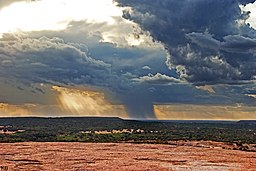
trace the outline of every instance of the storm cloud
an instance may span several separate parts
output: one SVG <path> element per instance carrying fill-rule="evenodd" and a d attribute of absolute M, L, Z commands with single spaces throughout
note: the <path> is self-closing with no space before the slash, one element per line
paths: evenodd
<path fill-rule="evenodd" d="M 15 34 L 4 33 L 0 41 L 0 79 L 4 82 L 8 82 L 9 85 L 14 84 L 13 82 L 17 82 L 20 84 L 16 88 L 20 91 L 24 91 L 31 87 L 30 90 L 35 84 L 39 84 L 69 86 L 85 86 L 92 87 L 100 91 L 109 92 L 109 98 L 112 103 L 119 103 L 124 104 L 131 117 L 139 117 L 143 118 L 147 117 L 154 118 L 152 102 L 153 96 L 148 88 L 142 91 L 143 86 L 137 79 L 143 79 L 143 74 L 150 72 L 155 72 L 159 68 L 151 60 L 156 57 L 152 56 L 152 52 L 157 57 L 162 54 L 159 50 L 135 49 L 115 47 L 113 44 L 97 43 L 93 38 L 90 40 L 95 42 L 91 44 L 89 50 L 85 43 L 78 43 L 66 41 L 60 37 L 48 37 L 44 36 L 40 37 L 32 36 L 25 33 Z M 157 74 L 159 80 L 170 81 L 168 76 Z M 145 71 L 143 68 L 144 64 L 153 66 L 151 70 Z M 37 94 L 45 93 L 39 88 L 34 88 Z M 141 100 L 136 102 L 131 99 L 140 97 Z M 104 54 L 98 53 L 103 49 Z M 91 57 L 92 53 L 98 57 Z M 164 65 L 164 56 L 161 61 Z M 5 101 L 9 98 L 0 98 Z M 112 56 L 114 52 L 118 55 Z M 157 80 L 158 78 L 151 78 Z M 112 98 L 113 95 L 116 99 Z M 92 45 L 95 49 L 93 50 Z"/>
<path fill-rule="evenodd" d="M 125 10 L 123 15 L 124 17 L 137 23 L 145 30 L 149 32 L 154 39 L 163 43 L 170 55 L 167 59 L 166 63 L 171 70 L 175 69 L 182 79 L 186 80 L 193 83 L 202 82 L 214 84 L 223 82 L 224 83 L 242 80 L 253 80 L 256 74 L 255 43 L 256 38 L 255 31 L 245 20 L 249 17 L 250 12 L 241 11 L 239 5 L 244 5 L 255 2 L 252 0 L 220 0 L 222 1 L 210 0 L 206 1 L 202 0 L 186 0 L 182 1 L 172 0 L 154 0 L 156 1 L 142 0 L 138 1 L 134 0 L 126 1 L 122 0 L 118 0 L 120 6 L 130 7 L 130 9 Z"/>
<path fill-rule="evenodd" d="M 0 60 L 1 65 L 0 68 L 2 76 L 14 77 L 18 79 L 44 83 L 54 82 L 69 83 L 77 84 L 82 82 L 83 83 L 102 84 L 101 80 L 105 80 L 104 78 L 110 70 L 110 65 L 98 60 L 96 60 L 88 56 L 86 52 L 80 50 L 79 44 L 71 43 L 67 43 L 62 39 L 55 37 L 51 39 L 44 37 L 37 39 L 30 38 L 25 36 L 18 36 L 10 34 L 4 34 L 2 39 L 0 41 L 0 46 L 1 56 Z"/>
<path fill-rule="evenodd" d="M 154 104 L 188 104 L 209 105 L 224 104 L 228 106 L 232 104 L 244 104 L 253 106 L 256 102 L 254 97 L 255 93 L 256 65 L 255 51 L 256 47 L 256 31 L 245 22 L 251 13 L 240 10 L 239 5 L 245 5 L 255 1 L 237 0 L 181 0 L 117 0 L 120 6 L 124 6 L 123 17 L 122 10 L 112 4 L 121 14 L 107 17 L 112 22 L 108 23 L 104 20 L 95 21 L 82 18 L 69 20 L 63 29 L 53 30 L 49 27 L 14 33 L 1 33 L 0 44 L 0 68 L 1 90 L 7 90 L 1 93 L 0 101 L 8 103 L 17 102 L 17 106 L 33 101 L 34 95 L 39 94 L 45 98 L 48 103 L 53 103 L 48 96 L 51 92 L 51 86 L 70 87 L 75 90 L 82 86 L 92 88 L 97 91 L 106 93 L 110 103 L 124 105 L 130 118 L 153 119 L 157 118 L 154 112 Z M 9 5 L 12 1 L 8 4 L 0 0 L 0 8 Z M 16 86 L 15 91 L 12 95 L 12 86 Z M 45 85 L 38 88 L 33 85 Z M 48 86 L 48 92 L 42 89 Z M 38 99 L 33 102 L 43 103 Z M 24 97 L 31 92 L 29 98 Z M 57 7 L 63 7 L 56 2 Z M 70 9 L 72 15 L 75 9 Z M 15 99 L 15 93 L 20 97 Z M 14 24 L 16 21 L 9 18 Z M 86 1 L 76 1 L 82 3 Z M 98 5 L 94 1 L 93 5 Z"/>

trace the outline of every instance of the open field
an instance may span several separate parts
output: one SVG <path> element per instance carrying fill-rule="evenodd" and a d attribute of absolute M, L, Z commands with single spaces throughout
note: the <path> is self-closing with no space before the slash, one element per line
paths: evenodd
<path fill-rule="evenodd" d="M 227 170 L 238 171 L 250 171 L 256 170 L 256 152 L 248 152 L 237 150 L 230 150 L 221 148 L 222 144 L 205 142 L 201 142 L 188 142 L 188 144 L 178 145 L 143 144 L 119 143 L 90 143 L 68 142 L 34 142 L 12 143 L 0 143 L 0 170 L 22 170 L 27 171 L 50 170 L 54 171 L 62 170 L 67 171 L 71 170 L 75 171 L 108 170 L 118 171 L 131 170 L 137 171 L 141 170 L 157 170 L 161 171 L 178 170 L 190 170 L 198 171 L 202 170 L 213 171 L 223 171 Z M 204 145 L 208 143 L 208 147 Z"/>

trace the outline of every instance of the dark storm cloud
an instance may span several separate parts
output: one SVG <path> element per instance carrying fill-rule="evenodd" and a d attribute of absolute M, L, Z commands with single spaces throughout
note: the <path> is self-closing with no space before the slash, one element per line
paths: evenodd
<path fill-rule="evenodd" d="M 246 4 L 250 1 L 220 0 L 153 0 L 118 0 L 121 5 L 133 7 L 124 11 L 124 17 L 139 23 L 142 28 L 150 33 L 155 40 L 161 42 L 166 48 L 170 55 L 164 60 L 164 51 L 159 49 L 134 47 L 127 47 L 127 41 L 123 38 L 126 33 L 126 24 L 114 29 L 103 24 L 89 24 L 85 21 L 71 22 L 67 30 L 56 32 L 46 31 L 29 33 L 29 36 L 17 36 L 5 33 L 0 41 L 0 79 L 4 77 L 20 82 L 24 81 L 28 85 L 32 83 L 38 83 L 84 85 L 94 86 L 109 90 L 114 93 L 113 102 L 123 103 L 132 118 L 154 118 L 153 103 L 179 103 L 202 104 L 212 104 L 255 103 L 254 99 L 245 95 L 253 92 L 251 81 L 256 74 L 255 59 L 254 55 L 256 34 L 248 25 L 244 24 L 244 20 L 248 17 L 248 13 L 241 14 L 238 4 Z M 121 42 L 123 46 L 113 43 L 100 42 L 103 36 L 102 32 L 110 30 L 114 32 L 113 42 Z M 198 85 L 212 84 L 217 93 L 211 94 L 204 90 L 199 90 L 189 83 L 185 83 L 186 80 Z M 215 84 L 217 83 L 231 84 L 227 86 Z M 236 86 L 243 83 L 242 87 Z M 245 86 L 249 91 L 244 91 Z"/>
<path fill-rule="evenodd" d="M 151 95 L 149 91 L 139 91 L 140 87 L 142 89 L 145 87 L 133 79 L 142 77 L 150 72 L 154 73 L 157 71 L 161 72 L 168 69 L 159 68 L 160 62 L 164 67 L 164 50 L 158 50 L 125 47 L 121 48 L 107 43 L 99 43 L 97 38 L 86 39 L 85 42 L 74 43 L 74 41 L 68 41 L 68 39 L 75 39 L 76 36 L 81 36 L 78 30 L 78 35 L 69 33 L 56 33 L 54 37 L 50 32 L 41 34 L 47 36 L 40 36 L 40 33 L 31 34 L 3 34 L 0 40 L 0 79 L 10 82 L 19 82 L 20 88 L 29 87 L 32 89 L 34 84 L 40 83 L 44 83 L 52 85 L 82 85 L 97 88 L 101 91 L 107 90 L 106 93 L 111 92 L 109 97 L 111 101 L 124 104 L 132 118 L 140 117 L 142 118 L 148 116 L 154 118 L 152 107 L 152 98 L 146 99 Z M 151 70 L 148 71 L 141 68 L 146 65 L 152 66 Z M 134 98 L 142 99 L 139 102 L 129 101 Z M 158 62 L 152 62 L 153 59 L 158 59 Z M 42 92 L 35 92 L 39 94 Z"/>
<path fill-rule="evenodd" d="M 131 0 L 127 1 L 123 0 L 118 0 L 118 3 L 122 6 L 132 7 L 124 11 L 124 17 L 138 23 L 144 30 L 149 31 L 154 39 L 163 43 L 170 54 L 166 62 L 170 69 L 176 69 L 181 78 L 191 82 L 227 83 L 242 80 L 253 80 L 256 73 L 256 61 L 254 53 L 255 49 L 256 31 L 244 22 L 249 17 L 249 12 L 242 12 L 239 6 L 255 2 L 252 0 L 206 0 L 186 0 L 182 1 L 174 0 L 157 0 L 153 1 L 147 0 Z"/>
<path fill-rule="evenodd" d="M 80 50 L 80 45 L 73 43 L 67 43 L 62 39 L 56 37 L 51 39 L 46 37 L 42 37 L 38 39 L 35 39 L 24 36 L 17 36 L 9 34 L 4 34 L 2 39 L 0 41 L 0 67 L 1 75 L 5 77 L 13 77 L 20 80 L 24 80 L 32 83 L 43 82 L 53 82 L 69 84 L 69 83 L 78 84 L 85 83 L 99 85 L 105 85 L 107 77 L 110 75 L 110 71 L 111 65 L 107 64 L 102 61 L 94 59 L 88 56 L 86 52 Z"/>
<path fill-rule="evenodd" d="M 125 105 L 131 117 L 136 118 L 142 118 L 149 117 L 154 118 L 152 107 L 153 97 L 148 89 L 141 91 L 145 87 L 134 78 L 142 79 L 144 74 L 149 72 L 141 68 L 146 65 L 152 65 L 150 72 L 156 72 L 158 63 L 152 63 L 151 58 L 159 58 L 159 54 L 163 55 L 162 53 L 158 53 L 151 50 L 133 49 L 118 48 L 110 44 L 95 44 L 93 49 L 91 44 L 90 52 L 88 52 L 88 47 L 83 43 L 74 43 L 66 41 L 62 38 L 58 37 L 53 37 L 49 38 L 45 36 L 35 38 L 35 37 L 24 34 L 4 34 L 0 40 L 0 79 L 18 82 L 25 86 L 18 86 L 22 88 L 30 86 L 32 90 L 34 84 L 40 83 L 44 83 L 52 85 L 79 85 L 90 86 L 106 90 L 111 91 L 110 101 L 120 103 Z M 176 79 L 164 75 L 156 74 L 158 78 L 152 77 L 153 82 L 159 81 L 170 82 Z M 140 99 L 140 101 L 134 101 L 134 97 Z M 164 56 L 161 62 L 164 66 Z M 92 54 L 97 55 L 97 57 L 91 57 Z M 37 94 L 41 94 L 40 90 Z"/>
<path fill-rule="evenodd" d="M 230 35 L 223 37 L 223 42 L 221 42 L 213 38 L 212 35 L 200 33 L 196 33 L 194 32 L 192 33 L 186 34 L 187 38 L 191 40 L 191 42 L 198 45 L 199 47 L 213 50 L 217 51 L 221 50 L 233 53 L 243 53 L 248 55 L 248 53 L 251 54 L 249 53 L 253 54 L 255 52 L 256 48 L 256 39 L 254 38 L 246 37 L 239 35 Z"/>
<path fill-rule="evenodd" d="M 253 54 L 255 53 L 256 47 L 256 38 L 251 38 L 238 35 L 229 35 L 224 37 L 225 42 L 223 42 L 222 49 L 227 51 L 229 52 L 240 53 L 244 53 L 249 55 L 250 53 Z"/>
<path fill-rule="evenodd" d="M 88 50 L 85 44 L 81 43 L 73 43 L 66 41 L 62 38 L 56 37 L 47 38 L 46 36 L 35 38 L 26 35 L 4 34 L 0 42 L 0 79 L 19 82 L 19 91 L 23 92 L 20 88 L 23 88 L 22 83 L 27 87 L 33 88 L 33 84 L 42 83 L 47 83 L 51 85 L 61 85 L 65 84 L 72 85 L 82 85 L 95 86 L 101 89 L 109 90 L 113 94 L 109 97 L 111 101 L 124 104 L 131 118 L 154 118 L 153 107 L 153 102 L 181 101 L 194 94 L 190 86 L 182 86 L 183 88 L 176 87 L 170 83 L 180 83 L 179 79 L 163 74 L 155 72 L 160 70 L 158 64 L 150 61 L 154 59 L 159 59 L 159 53 L 156 53 L 153 58 L 151 55 L 152 51 L 133 49 L 117 48 L 112 45 L 100 44 L 95 45 L 94 49 L 90 47 L 90 54 L 98 55 L 97 59 L 90 56 Z M 153 67 L 149 70 L 144 70 L 142 67 L 146 65 Z M 160 87 L 163 85 L 168 85 L 172 87 Z M 187 91 L 186 98 L 182 94 Z M 101 50 L 106 53 L 98 53 Z M 164 66 L 164 59 L 161 64 Z M 41 92 L 37 92 L 39 95 Z M 172 96 L 168 95 L 175 94 Z"/>
<path fill-rule="evenodd" d="M 210 49 L 217 50 L 220 48 L 220 41 L 219 41 L 215 39 L 210 35 L 208 34 L 199 33 L 191 32 L 193 33 L 186 34 L 187 38 L 191 40 L 191 42 L 196 44 L 201 47 L 204 48 Z"/>

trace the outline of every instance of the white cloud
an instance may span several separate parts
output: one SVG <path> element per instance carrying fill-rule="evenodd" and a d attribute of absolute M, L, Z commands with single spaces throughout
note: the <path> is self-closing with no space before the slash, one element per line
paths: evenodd
<path fill-rule="evenodd" d="M 134 46 L 153 47 L 157 46 L 158 48 L 162 45 L 159 43 L 153 42 L 152 38 L 146 33 L 141 30 L 138 25 L 131 21 L 122 18 L 124 8 L 116 6 L 116 4 L 111 0 L 71 0 L 42 0 L 33 2 L 23 1 L 18 1 L 0 10 L 0 19 L 1 23 L 0 32 L 0 38 L 3 33 L 14 32 L 25 32 L 49 30 L 64 30 L 74 25 L 74 21 L 81 22 L 82 20 L 84 24 L 79 29 L 88 31 L 92 35 L 99 35 L 101 38 L 101 42 L 113 43 L 118 46 Z"/>
<path fill-rule="evenodd" d="M 143 66 L 142 69 L 146 70 L 150 70 L 152 69 L 148 66 Z"/>
<path fill-rule="evenodd" d="M 27 1 L 25 0 L 0 0 L 0 9 L 8 6 L 13 3 L 23 1 Z"/>
<path fill-rule="evenodd" d="M 160 84 L 167 83 L 165 84 L 172 83 L 181 83 L 182 81 L 182 80 L 172 77 L 166 75 L 164 74 L 158 73 L 154 75 L 150 74 L 146 75 L 148 76 L 143 76 L 138 78 L 132 79 L 135 81 L 141 82 L 145 82 L 155 84 Z"/>
<path fill-rule="evenodd" d="M 255 30 L 256 28 L 256 2 L 252 3 L 250 3 L 244 6 L 242 5 L 240 5 L 241 10 L 244 12 L 250 11 L 250 16 L 246 21 L 246 23 L 250 24 L 250 26 L 252 26 Z"/>
<path fill-rule="evenodd" d="M 213 87 L 208 85 L 203 85 L 205 86 L 196 86 L 196 88 L 201 90 L 206 91 L 210 93 L 216 93 Z"/>
<path fill-rule="evenodd" d="M 19 30 L 24 31 L 54 30 L 65 29 L 70 21 L 75 21 L 86 20 L 91 23 L 100 23 L 105 22 L 109 24 L 114 24 L 115 20 L 114 17 L 122 16 L 122 8 L 117 7 L 113 4 L 112 0 L 93 0 L 95 1 L 87 0 L 71 0 L 73 1 L 65 0 L 43 0 L 30 2 L 25 1 L 13 3 L 0 11 L 0 16 L 1 26 L 0 33 Z"/>
<path fill-rule="evenodd" d="M 251 97 L 256 99 L 256 94 L 246 94 L 246 96 Z"/>

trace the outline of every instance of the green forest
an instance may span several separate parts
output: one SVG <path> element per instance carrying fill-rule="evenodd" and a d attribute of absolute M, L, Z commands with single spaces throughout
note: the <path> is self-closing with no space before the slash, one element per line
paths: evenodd
<path fill-rule="evenodd" d="M 16 118 L 0 118 L 0 142 L 25 142 L 29 141 L 40 142 L 123 142 L 146 143 L 159 143 L 164 144 L 169 142 L 167 141 L 182 140 L 209 140 L 223 142 L 242 144 L 243 143 L 256 144 L 256 121 L 241 121 L 237 122 L 231 121 L 156 121 L 123 120 L 119 118 L 101 117 L 76 117 L 54 118 L 25 117 L 23 118 L 18 117 Z"/>

